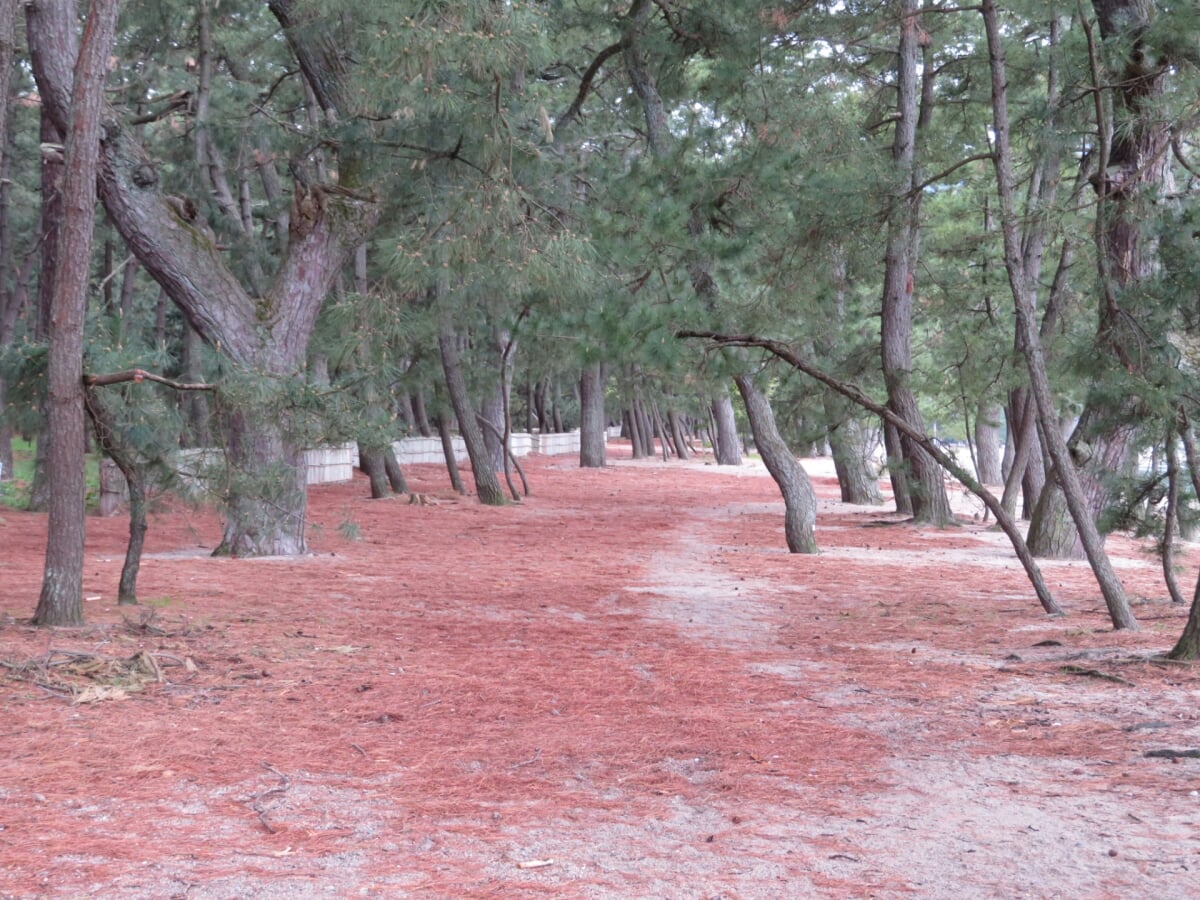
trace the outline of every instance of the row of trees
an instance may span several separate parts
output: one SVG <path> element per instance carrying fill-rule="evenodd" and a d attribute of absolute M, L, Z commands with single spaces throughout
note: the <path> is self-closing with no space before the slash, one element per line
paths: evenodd
<path fill-rule="evenodd" d="M 11 452 L 10 429 L 42 430 L 52 485 L 83 456 L 67 424 L 83 422 L 79 359 L 91 377 L 138 367 L 205 389 L 151 398 L 147 383 L 127 383 L 109 425 L 134 445 L 168 426 L 176 442 L 223 445 L 227 454 L 223 553 L 296 553 L 304 550 L 303 446 L 328 438 L 356 438 L 377 490 L 404 484 L 386 449 L 402 429 L 463 434 L 479 499 L 503 503 L 504 439 L 515 422 L 582 425 L 585 465 L 603 464 L 602 429 L 619 410 L 643 452 L 650 432 L 686 454 L 689 422 L 710 431 L 719 462 L 739 461 L 735 389 L 752 435 L 785 499 L 788 547 L 814 551 L 812 490 L 792 451 L 818 443 L 831 447 L 846 500 L 879 502 L 870 453 L 881 432 L 897 507 L 925 523 L 952 521 L 933 429 L 954 430 L 975 452 L 971 482 L 1005 486 L 993 507 L 1050 609 L 1033 557 L 1086 555 L 1117 627 L 1137 626 L 1104 553 L 1102 534 L 1115 527 L 1143 527 L 1161 537 L 1168 576 L 1173 542 L 1195 505 L 1192 373 L 1198 351 L 1195 131 L 1198 13 L 1193 4 L 1145 0 L 959 5 L 931 0 L 754 3 L 666 0 L 579 3 L 414 0 L 347 5 L 319 0 L 126 1 L 111 37 L 99 26 L 117 5 L 96 0 L 79 12 L 69 2 L 1 2 L 0 69 L 8 78 L 0 220 L 1 455 Z M 49 625 L 76 619 L 75 584 L 44 594 L 37 620 Z M 73 239 L 70 222 L 91 221 L 79 184 L 97 184 L 95 252 Z M 1198 603 L 1176 654 L 1200 653 Z M 56 314 L 69 294 L 86 323 Z M 81 289 L 69 264 L 91 262 Z M 84 102 L 102 84 L 103 106 Z"/>

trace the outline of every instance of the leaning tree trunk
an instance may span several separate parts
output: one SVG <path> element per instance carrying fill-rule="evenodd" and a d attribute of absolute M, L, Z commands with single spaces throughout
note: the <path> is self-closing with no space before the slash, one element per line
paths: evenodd
<path fill-rule="evenodd" d="M 605 387 L 604 366 L 600 363 L 590 363 L 583 367 L 580 380 L 580 466 L 584 468 L 597 468 L 604 467 L 606 462 L 606 444 Z"/>
<path fill-rule="evenodd" d="M 439 346 L 447 389 L 472 468 L 474 481 L 479 501 L 487 505 L 503 505 L 507 500 L 491 463 L 490 455 L 484 443 L 482 431 L 476 419 L 476 414 L 470 399 L 463 370 L 457 337 L 448 326 L 444 326 L 439 336 Z"/>
<path fill-rule="evenodd" d="M 743 399 L 756 446 L 769 472 L 779 488 L 785 503 L 785 537 L 790 553 L 817 553 L 818 549 L 815 534 L 816 498 L 811 482 L 806 472 L 779 433 L 769 401 L 748 375 L 737 375 L 734 380 Z"/>
<path fill-rule="evenodd" d="M 82 365 L 89 265 L 94 233 L 97 168 L 107 64 L 114 38 L 119 3 L 115 0 L 93 0 L 74 69 L 69 118 L 63 123 L 66 135 L 60 265 L 55 277 L 50 312 L 50 339 L 48 369 L 48 431 L 54 435 L 46 462 L 51 485 L 47 542 L 43 582 L 33 622 L 40 626 L 80 625 L 83 621 L 82 572 L 84 548 L 86 488 L 84 466 L 86 444 Z"/>
<path fill-rule="evenodd" d="M 1097 167 L 1091 182 L 1097 194 L 1095 236 L 1099 272 L 1100 298 L 1096 348 L 1102 362 L 1118 375 L 1142 373 L 1144 366 L 1139 348 L 1146 337 L 1130 311 L 1136 310 L 1140 299 L 1138 285 L 1153 275 L 1156 260 L 1152 240 L 1145 236 L 1147 215 L 1155 215 L 1160 195 L 1171 188 L 1170 172 L 1172 129 L 1159 111 L 1157 101 L 1165 92 L 1172 67 L 1141 39 L 1154 14 L 1154 4 L 1141 0 L 1092 0 L 1103 42 L 1129 41 L 1120 71 L 1093 71 L 1096 85 L 1113 84 L 1111 143 L 1102 124 Z M 1114 403 L 1110 392 L 1089 396 L 1070 443 L 1093 519 L 1100 516 L 1116 497 L 1110 481 L 1135 451 L 1137 423 L 1145 417 L 1136 396 L 1126 392 L 1122 402 Z M 1038 508 L 1062 520 L 1046 524 L 1041 531 L 1058 536 L 1069 528 L 1063 503 L 1048 503 Z M 1041 543 L 1031 548 L 1043 555 L 1071 555 L 1078 539 L 1073 535 L 1054 544 Z M 1107 114 L 1097 98 L 1097 120 L 1103 123 Z"/>
<path fill-rule="evenodd" d="M 128 489 L 129 507 L 129 538 L 118 586 L 118 605 L 137 605 L 137 582 L 148 524 L 148 505 L 147 476 L 143 462 L 138 459 L 137 453 L 124 445 L 118 433 L 117 417 L 101 393 L 103 388 L 85 388 L 86 410 L 91 419 L 98 446 L 124 477 L 124 486 Z"/>
<path fill-rule="evenodd" d="M 1003 42 L 994 0 L 983 0 L 981 8 L 987 34 L 992 92 L 994 147 L 993 163 L 1000 208 L 1006 268 L 1014 301 L 1019 339 L 1030 380 L 1030 384 L 1048 454 L 1053 462 L 1055 479 L 1059 484 L 1113 623 L 1115 629 L 1134 629 L 1138 627 L 1120 582 L 1105 551 L 1065 441 L 1058 430 L 1057 419 L 1027 277 L 1021 255 L 1010 144 L 1007 99 L 1008 80 Z"/>

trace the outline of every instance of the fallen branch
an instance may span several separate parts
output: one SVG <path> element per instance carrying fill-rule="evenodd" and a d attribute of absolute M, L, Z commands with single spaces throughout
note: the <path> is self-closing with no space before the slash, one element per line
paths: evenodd
<path fill-rule="evenodd" d="M 1118 676 L 1103 672 L 1099 670 L 1095 669 L 1071 665 L 1061 666 L 1061 671 L 1068 674 L 1090 677 L 1130 686 L 1136 686 L 1133 682 Z"/>
<path fill-rule="evenodd" d="M 998 524 L 1010 540 L 1044 610 L 1052 615 L 1062 615 L 1063 611 L 1052 595 L 1014 520 L 991 493 L 927 436 L 885 406 L 874 401 L 856 386 L 845 383 L 800 358 L 790 346 L 781 342 L 748 335 L 729 335 L 708 331 L 678 331 L 676 337 L 707 339 L 718 347 L 742 347 L 763 349 L 805 374 L 880 417 L 916 443 L 982 501 L 995 517 Z"/>
<path fill-rule="evenodd" d="M 251 802 L 251 807 L 257 814 L 260 822 L 266 831 L 272 835 L 278 832 L 267 820 L 267 811 L 263 806 L 264 801 L 277 795 L 281 795 L 291 788 L 291 779 L 285 774 L 267 762 L 262 762 L 261 765 L 280 779 L 281 783 L 254 796 Z"/>

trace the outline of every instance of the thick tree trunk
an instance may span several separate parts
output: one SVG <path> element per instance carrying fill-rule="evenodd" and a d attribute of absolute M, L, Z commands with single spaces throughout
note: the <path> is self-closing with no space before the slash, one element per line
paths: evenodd
<path fill-rule="evenodd" d="M 580 380 L 580 466 L 584 468 L 597 468 L 604 467 L 606 463 L 606 442 L 605 385 L 604 368 L 601 363 L 590 363 L 583 367 Z"/>
<path fill-rule="evenodd" d="M 1116 371 L 1138 373 L 1143 367 L 1136 349 L 1145 337 L 1128 312 L 1139 304 L 1137 285 L 1152 275 L 1155 261 L 1152 242 L 1144 238 L 1145 216 L 1151 212 L 1160 192 L 1170 187 L 1170 126 L 1159 113 L 1156 101 L 1164 92 L 1171 67 L 1142 42 L 1141 32 L 1150 26 L 1155 4 L 1142 0 L 1092 0 L 1104 42 L 1130 41 L 1120 71 L 1093 72 L 1097 84 L 1114 84 L 1110 144 L 1102 124 L 1096 175 L 1091 180 L 1097 194 L 1095 236 L 1101 295 L 1096 345 L 1101 358 Z M 1089 397 L 1070 443 L 1093 519 L 1100 516 L 1116 498 L 1108 483 L 1113 473 L 1119 473 L 1135 448 L 1136 425 L 1144 418 L 1137 396 L 1128 396 L 1116 405 L 1109 394 Z M 1042 534 L 1060 536 L 1056 544 L 1041 544 L 1035 549 L 1045 555 L 1069 555 L 1077 540 L 1062 535 L 1068 527 L 1061 503 L 1048 503 L 1038 509 L 1063 521 L 1040 524 Z M 1103 121 L 1099 100 L 1097 118 Z"/>
<path fill-rule="evenodd" d="M 409 490 L 402 468 L 397 458 L 392 445 L 388 445 L 383 452 L 384 467 L 388 482 L 394 494 L 408 494 Z"/>
<path fill-rule="evenodd" d="M 991 486 L 1004 484 L 1004 480 L 1001 467 L 1000 438 L 1000 427 L 1002 423 L 1002 412 L 999 406 L 989 404 L 978 407 L 973 428 L 977 477 L 981 483 Z"/>
<path fill-rule="evenodd" d="M 419 435 L 423 437 L 431 437 L 434 431 L 428 415 L 422 390 L 418 388 L 411 393 L 411 405 L 415 427 Z"/>
<path fill-rule="evenodd" d="M 816 500 L 811 482 L 802 466 L 779 433 L 769 401 L 748 375 L 739 375 L 734 378 L 744 403 L 756 446 L 769 472 L 779 488 L 785 502 L 785 537 L 790 553 L 817 553 L 818 549 L 815 534 Z"/>
<path fill-rule="evenodd" d="M 878 475 L 873 457 L 875 445 L 875 431 L 859 419 L 840 409 L 832 398 L 827 396 L 824 405 L 830 421 L 838 423 L 827 430 L 827 439 L 831 449 L 842 502 L 860 505 L 878 506 L 883 503 L 878 481 Z"/>
<path fill-rule="evenodd" d="M 370 499 L 382 499 L 389 496 L 389 484 L 385 467 L 384 448 L 370 446 L 358 441 L 359 468 L 369 478 Z"/>
<path fill-rule="evenodd" d="M 682 460 L 690 457 L 690 447 L 685 437 L 683 427 L 678 412 L 673 408 L 669 408 L 667 415 L 667 423 L 676 455 Z"/>
<path fill-rule="evenodd" d="M 476 420 L 476 414 L 470 399 L 462 367 L 457 336 L 445 325 L 439 336 L 439 346 L 448 394 L 459 424 L 459 432 L 465 444 L 472 468 L 474 481 L 479 501 L 487 505 L 502 505 L 507 501 L 491 463 L 490 455 L 484 443 L 482 431 Z"/>
<path fill-rule="evenodd" d="M 731 396 L 727 390 L 723 389 L 714 395 L 711 404 L 711 409 L 716 428 L 714 458 L 718 465 L 739 466 L 742 462 L 741 444 L 737 430 L 736 417 Z"/>
<path fill-rule="evenodd" d="M 69 119 L 64 122 L 66 135 L 60 265 L 56 274 L 50 312 L 50 344 L 48 378 L 48 430 L 53 436 L 47 460 L 47 472 L 51 483 L 47 546 L 42 587 L 33 622 L 41 626 L 79 625 L 83 623 L 82 590 L 86 489 L 84 469 L 86 445 L 82 372 L 84 325 L 96 202 L 96 177 L 107 63 L 113 42 L 119 3 L 115 0 L 93 0 L 74 70 Z"/>
<path fill-rule="evenodd" d="M 912 497 L 909 488 L 908 470 L 905 466 L 900 432 L 891 422 L 885 422 L 883 432 L 888 474 L 893 493 L 893 501 L 897 512 L 903 515 L 913 515 Z"/>
<path fill-rule="evenodd" d="M 240 557 L 297 555 L 305 552 L 306 468 L 303 452 L 288 435 L 286 423 L 276 416 L 264 417 L 236 411 L 230 415 L 226 462 L 230 487 L 226 503 L 227 518 L 222 541 L 213 554 Z"/>
<path fill-rule="evenodd" d="M 354 188 L 352 159 L 340 159 L 339 170 L 346 182 L 336 185 L 297 186 L 287 250 L 270 285 L 262 293 L 245 289 L 222 257 L 225 252 L 192 207 L 160 191 L 158 170 L 117 115 L 107 117 L 100 158 L 99 191 L 108 215 L 130 249 L 210 345 L 219 346 L 231 363 L 268 381 L 295 377 L 302 369 L 308 341 L 319 310 L 343 264 L 379 220 L 379 206 L 342 188 Z M 304 475 L 296 469 L 298 453 L 276 410 L 235 410 L 229 423 L 233 473 L 227 505 L 228 520 L 220 552 L 254 555 L 300 552 L 304 549 Z M 60 129 L 69 120 L 71 73 L 68 61 L 74 58 L 75 26 L 73 4 L 35 0 L 27 5 L 29 53 L 44 108 Z M 326 46 L 326 35 L 292 25 L 293 3 L 274 0 L 270 5 L 327 116 L 335 119 L 344 60 Z M 280 473 L 284 483 L 272 486 L 270 473 Z M 274 424 L 264 422 L 269 412 L 277 418 Z M 275 454 L 271 459 L 253 456 L 263 452 Z"/>
<path fill-rule="evenodd" d="M 184 427 L 183 445 L 187 447 L 212 447 L 211 423 L 208 397 L 202 391 L 187 391 L 179 398 L 182 408 Z M 199 334 L 185 321 L 183 328 L 183 341 L 182 364 L 184 381 L 196 383 L 205 381 L 202 362 L 202 348 L 203 342 Z"/>

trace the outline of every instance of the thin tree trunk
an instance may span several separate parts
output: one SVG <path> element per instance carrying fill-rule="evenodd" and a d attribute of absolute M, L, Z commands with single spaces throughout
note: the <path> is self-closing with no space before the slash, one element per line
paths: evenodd
<path fill-rule="evenodd" d="M 1169 659 L 1194 661 L 1200 659 L 1200 577 L 1197 578 L 1189 614 L 1182 633 L 1175 645 L 1167 655 Z M 1195 494 L 1200 497 L 1200 459 L 1197 454 L 1191 423 L 1183 416 L 1179 430 L 1189 477 Z"/>
<path fill-rule="evenodd" d="M 48 430 L 54 435 L 47 460 L 47 472 L 51 483 L 47 546 L 42 587 L 33 622 L 40 626 L 78 625 L 83 623 L 82 590 L 86 489 L 84 470 L 86 445 L 82 374 L 84 325 L 96 203 L 96 180 L 103 105 L 103 92 L 119 6 L 118 0 L 92 0 L 75 68 L 65 153 L 60 267 L 56 274 L 50 313 L 50 344 L 48 378 Z"/>
<path fill-rule="evenodd" d="M 471 464 L 478 500 L 486 505 L 504 505 L 505 496 L 497 478 L 471 403 L 462 366 L 457 337 L 448 325 L 444 325 L 439 336 L 439 346 L 447 389 Z"/>
<path fill-rule="evenodd" d="M 64 213 L 62 192 L 63 162 L 61 154 L 41 154 L 40 193 L 41 200 L 40 233 L 41 263 L 37 299 L 37 312 L 35 324 L 35 340 L 43 344 L 49 341 L 50 316 L 56 275 L 60 268 L 59 258 L 60 232 Z M 31 511 L 47 511 L 50 500 L 50 483 L 47 473 L 47 461 L 52 437 L 48 424 L 47 399 L 43 397 L 41 420 L 43 424 L 36 436 L 34 470 L 28 507 Z M 40 139 L 43 145 L 61 145 L 64 137 L 43 107 L 40 120 Z"/>
<path fill-rule="evenodd" d="M 898 52 L 897 115 L 891 156 L 898 185 L 889 213 L 881 323 L 882 364 L 889 408 L 923 434 L 925 427 L 912 386 L 912 322 L 919 235 L 920 190 L 913 190 L 917 183 L 916 146 L 921 111 L 920 102 L 921 77 L 918 67 L 920 59 L 920 0 L 901 0 L 900 38 Z M 899 507 L 906 489 L 915 520 L 940 525 L 954 522 L 941 470 L 922 448 L 901 434 L 896 447 L 889 446 L 889 465 L 897 451 L 906 476 L 903 482 L 893 481 Z"/>
<path fill-rule="evenodd" d="M 148 524 L 148 498 L 146 474 L 136 455 L 122 444 L 117 429 L 116 417 L 100 392 L 103 388 L 85 388 L 85 399 L 87 412 L 92 422 L 97 445 L 123 476 L 124 486 L 127 490 L 130 521 L 127 548 L 118 586 L 118 605 L 133 605 L 137 603 L 137 582 Z"/>
<path fill-rule="evenodd" d="M 1114 628 L 1134 630 L 1138 627 L 1123 590 L 1107 556 L 1065 442 L 1057 426 L 1057 416 L 1045 367 L 1045 359 L 1023 268 L 1013 190 L 1014 181 L 1008 135 L 1007 78 L 1003 47 L 994 0 L 982 0 L 982 11 L 987 35 L 992 81 L 994 156 L 1006 265 L 1017 314 L 1017 325 L 1045 442 L 1055 468 L 1055 474 L 1083 543 L 1087 557 L 1107 605 Z"/>
<path fill-rule="evenodd" d="M 779 433 L 769 400 L 754 384 L 749 375 L 737 375 L 734 379 L 744 403 L 756 446 L 769 472 L 779 488 L 785 502 L 785 538 L 790 553 L 817 553 L 818 549 L 815 533 L 816 499 L 810 479 L 804 469 Z"/>
<path fill-rule="evenodd" d="M 440 438 L 448 474 L 452 487 L 458 494 L 465 495 L 466 489 L 462 480 L 453 441 L 453 436 L 447 414 L 441 413 L 435 417 L 433 422 L 438 432 Z"/>

